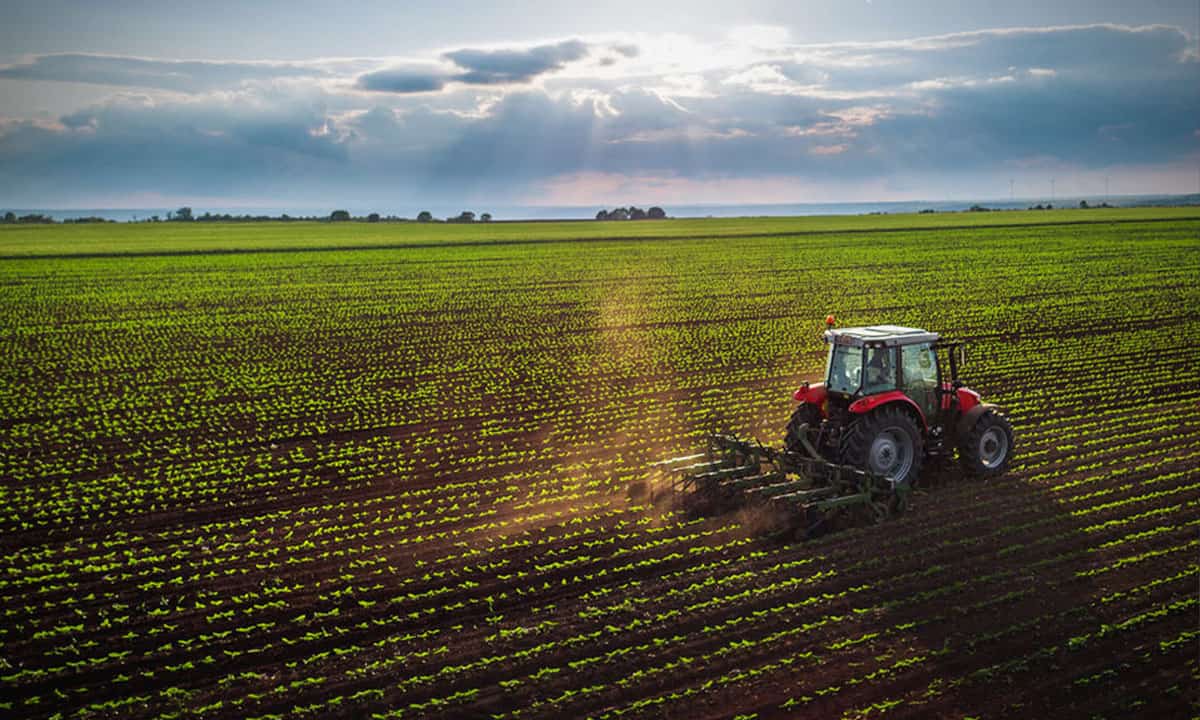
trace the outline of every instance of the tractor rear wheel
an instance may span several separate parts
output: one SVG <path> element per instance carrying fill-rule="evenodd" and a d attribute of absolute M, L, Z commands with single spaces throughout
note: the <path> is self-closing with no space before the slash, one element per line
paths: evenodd
<path fill-rule="evenodd" d="M 924 455 L 922 432 L 910 413 L 895 405 L 889 405 L 878 409 L 853 424 L 843 450 L 844 462 L 863 469 L 876 476 L 892 478 L 896 484 L 906 484 L 910 487 L 919 474 Z"/>
<path fill-rule="evenodd" d="M 1011 461 L 1013 445 L 1013 432 L 1011 424 L 1003 414 L 988 408 L 978 419 L 959 444 L 959 460 L 966 473 L 979 477 L 988 477 L 1002 474 L 1007 468 Z"/>
<path fill-rule="evenodd" d="M 787 425 L 784 444 L 787 451 L 799 453 L 808 454 L 801 440 L 800 427 L 805 424 L 812 431 L 819 430 L 823 417 L 820 409 L 815 405 L 806 402 L 799 405 L 793 413 Z"/>

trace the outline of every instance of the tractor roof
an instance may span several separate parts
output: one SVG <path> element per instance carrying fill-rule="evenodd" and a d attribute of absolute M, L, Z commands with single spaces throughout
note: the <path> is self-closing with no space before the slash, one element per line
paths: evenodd
<path fill-rule="evenodd" d="M 923 329 L 888 325 L 876 325 L 878 326 L 857 327 L 826 330 L 825 341 L 843 345 L 860 346 L 893 346 L 935 342 L 939 337 L 937 333 L 929 332 Z"/>

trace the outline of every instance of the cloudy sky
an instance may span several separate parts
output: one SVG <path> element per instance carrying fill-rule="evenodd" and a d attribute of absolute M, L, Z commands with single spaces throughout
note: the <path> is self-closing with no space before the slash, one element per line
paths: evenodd
<path fill-rule="evenodd" d="M 1108 177 L 1112 194 L 1200 192 L 1200 2 L 881 0 L 612 2 L 376 2 L 111 0 L 103 2 L 45 1 L 5 3 L 0 35 L 0 205 L 19 207 L 367 207 L 407 214 L 423 203 L 555 205 L 754 203 L 1008 198 L 1048 196 L 1052 178 L 1058 195 L 1102 195 Z"/>

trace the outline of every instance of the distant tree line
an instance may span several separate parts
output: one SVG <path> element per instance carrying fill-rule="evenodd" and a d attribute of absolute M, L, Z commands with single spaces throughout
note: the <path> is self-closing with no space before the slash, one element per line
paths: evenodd
<path fill-rule="evenodd" d="M 332 211 L 329 215 L 310 216 L 233 214 L 205 212 L 197 216 L 190 207 L 182 207 L 166 214 L 165 219 L 157 214 L 140 219 L 135 219 L 129 222 L 150 223 L 169 222 L 173 223 L 236 222 L 365 222 L 369 223 L 390 222 L 414 222 L 409 218 L 391 215 L 384 216 L 374 212 L 364 216 L 353 216 L 346 210 L 340 209 Z M 492 222 L 492 214 L 485 212 L 477 217 L 474 212 L 466 211 L 455 217 L 439 220 L 433 217 L 429 211 L 421 211 L 416 218 L 416 222 L 442 222 L 457 223 Z M 54 224 L 60 222 L 50 216 L 42 214 L 30 214 L 19 216 L 11 211 L 0 214 L 0 224 Z M 112 223 L 117 221 L 95 216 L 62 219 L 61 224 Z"/>
<path fill-rule="evenodd" d="M 41 214 L 29 214 L 21 216 L 17 216 L 14 212 L 9 211 L 5 213 L 0 218 L 0 224 L 54 224 L 57 222 L 53 217 Z M 63 219 L 62 224 L 68 224 L 110 223 L 114 221 L 100 217 L 92 216 L 72 218 Z"/>
<path fill-rule="evenodd" d="M 635 206 L 631 206 L 627 208 L 618 207 L 611 210 L 601 209 L 596 215 L 596 220 L 627 220 L 664 219 L 667 217 L 665 211 L 660 207 L 655 206 L 645 210 Z"/>
<path fill-rule="evenodd" d="M 977 204 L 976 203 L 963 212 L 999 212 L 1017 210 L 1020 208 L 991 208 Z M 1078 205 L 1079 209 L 1113 208 L 1113 206 L 1106 202 L 1094 205 L 1089 203 L 1085 200 L 1081 200 Z M 1042 204 L 1041 203 L 1028 207 L 1027 210 L 1053 210 L 1054 206 L 1050 203 Z M 918 214 L 935 214 L 937 210 L 930 208 L 918 210 Z M 873 212 L 867 214 L 885 214 L 887 213 Z M 958 212 L 952 210 L 944 212 Z"/>
<path fill-rule="evenodd" d="M 51 217 L 39 214 L 31 214 L 18 217 L 14 212 L 9 211 L 4 214 L 3 219 L 3 223 L 8 224 L 47 224 L 55 222 Z"/>
<path fill-rule="evenodd" d="M 181 208 L 167 214 L 166 220 L 155 214 L 136 222 L 413 222 L 412 218 L 389 215 L 380 215 L 376 212 L 360 216 L 350 215 L 349 210 L 334 210 L 328 215 L 233 215 L 228 212 L 206 212 L 202 215 L 198 215 L 189 208 Z M 416 222 L 492 222 L 492 212 L 485 212 L 476 219 L 474 212 L 466 209 L 456 216 L 440 221 L 429 210 L 421 210 L 416 217 Z M 23 217 L 15 217 L 10 211 L 3 222 L 55 222 L 54 218 L 41 215 L 31 215 Z M 61 222 L 113 222 L 100 217 L 85 217 Z"/>
<path fill-rule="evenodd" d="M 471 223 L 476 222 L 476 216 L 474 212 L 470 211 L 464 211 L 454 218 L 447 218 L 445 222 L 452 223 Z M 478 222 L 490 222 L 492 218 L 491 214 L 486 212 L 479 215 Z M 432 219 L 429 213 L 423 212 L 419 217 L 426 216 L 426 223 Z"/>
<path fill-rule="evenodd" d="M 173 212 L 169 212 L 165 220 L 156 215 L 144 219 L 137 222 L 172 222 L 179 223 L 202 222 L 243 222 L 247 223 L 258 222 L 320 222 L 333 220 L 333 214 L 326 216 L 294 216 L 283 214 L 278 216 L 264 215 L 217 213 L 206 212 L 200 215 L 194 215 L 189 208 L 185 207 Z"/>
<path fill-rule="evenodd" d="M 369 223 L 390 222 L 413 222 L 410 218 L 391 215 L 384 216 L 375 212 L 362 216 L 354 216 L 346 209 L 335 209 L 327 216 L 292 216 L 285 214 L 278 216 L 244 214 L 242 215 L 204 213 L 196 216 L 191 207 L 182 207 L 167 214 L 165 222 L 365 222 Z M 477 217 L 473 211 L 464 211 L 457 216 L 448 218 L 443 221 L 437 219 L 428 211 L 421 211 L 416 218 L 416 222 L 439 222 L 458 223 L 489 222 L 493 219 L 490 213 L 484 212 Z M 160 216 L 152 216 L 142 222 L 161 222 Z"/>
<path fill-rule="evenodd" d="M 389 215 L 380 215 L 376 212 L 362 216 L 352 216 L 348 210 L 334 210 L 328 215 L 295 216 L 291 215 L 233 215 L 228 212 L 206 212 L 199 216 L 189 208 L 181 208 L 168 213 L 166 218 L 154 214 L 141 220 L 135 219 L 129 222 L 345 222 L 413 222 L 412 218 Z M 415 222 L 492 222 L 492 212 L 482 212 L 477 219 L 473 211 L 465 210 L 456 216 L 438 220 L 429 210 L 420 210 Z M 0 224 L 52 224 L 58 222 L 48 215 L 35 214 L 18 216 L 15 212 L 9 211 L 0 216 Z M 86 217 L 68 217 L 60 222 L 66 224 L 101 222 L 117 222 L 103 217 L 90 216 Z"/>

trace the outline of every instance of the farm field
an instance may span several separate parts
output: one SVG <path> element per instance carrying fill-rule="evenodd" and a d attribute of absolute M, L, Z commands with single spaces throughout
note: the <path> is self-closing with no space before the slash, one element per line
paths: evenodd
<path fill-rule="evenodd" d="M 1200 708 L 1200 211 L 1188 208 L 869 217 L 443 226 L 341 224 L 62 226 L 0 230 L 0 712 L 15 718 L 644 718 L 1193 717 Z M 822 319 L 832 311 L 843 326 L 882 323 L 922 326 L 968 342 L 966 383 L 1006 410 L 1017 432 L 1016 461 L 1006 477 L 986 482 L 961 480 L 953 467 L 927 474 L 904 517 L 802 543 L 776 544 L 755 534 L 752 517 L 689 518 L 667 506 L 628 498 L 627 486 L 650 478 L 652 461 L 697 451 L 712 420 L 775 443 L 792 409 L 791 390 L 823 369 Z"/>
<path fill-rule="evenodd" d="M 1005 227 L 1045 224 L 1088 224 L 1137 221 L 1170 222 L 1176 219 L 1194 219 L 1200 212 L 1194 207 L 1164 207 L 1160 208 L 1104 208 L 1039 211 L 789 217 L 676 219 L 666 222 L 605 222 L 583 221 L 501 222 L 468 224 L 428 223 L 377 224 L 310 222 L 157 224 L 153 223 L 80 225 L 67 232 L 62 227 L 33 225 L 5 227 L 0 258 L 42 256 L 193 254 L 197 253 L 384 248 L 456 244 L 520 244 L 551 241 L 758 237 L 855 231 L 876 232 L 967 227 Z"/>

